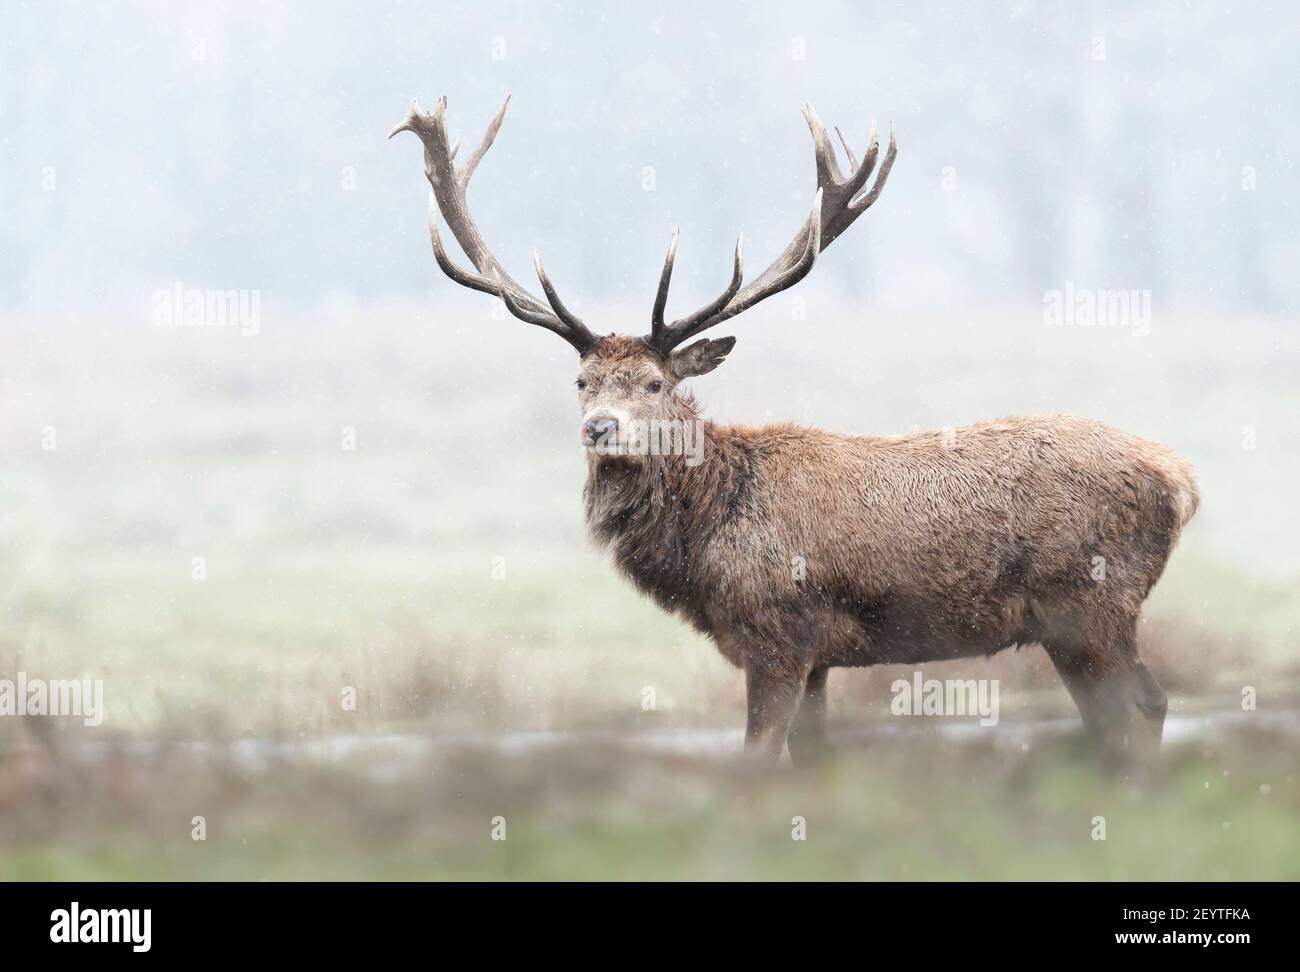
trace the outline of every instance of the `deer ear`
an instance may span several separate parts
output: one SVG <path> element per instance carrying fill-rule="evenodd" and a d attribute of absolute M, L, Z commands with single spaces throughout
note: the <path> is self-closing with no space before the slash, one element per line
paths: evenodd
<path fill-rule="evenodd" d="M 675 379 L 680 380 L 705 374 L 712 371 L 720 365 L 736 343 L 736 337 L 728 337 L 717 339 L 703 339 L 673 353 L 670 360 L 670 370 Z"/>

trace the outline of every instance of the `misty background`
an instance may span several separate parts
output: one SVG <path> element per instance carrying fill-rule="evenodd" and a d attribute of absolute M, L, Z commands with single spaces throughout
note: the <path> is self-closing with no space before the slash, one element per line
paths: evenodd
<path fill-rule="evenodd" d="M 812 149 L 799 107 L 808 100 L 861 151 L 872 113 L 897 125 L 900 156 L 884 201 L 837 246 L 804 289 L 914 308 L 1033 304 L 1068 280 L 1081 287 L 1150 289 L 1156 306 L 1293 314 L 1300 189 L 1294 147 L 1300 128 L 1296 9 L 1288 4 L 923 3 L 669 3 L 648 4 L 550 3 L 6 4 L 0 62 L 0 309 L 40 313 L 90 310 L 147 316 L 151 292 L 174 285 L 260 290 L 268 314 L 396 298 L 472 301 L 444 285 L 429 257 L 417 139 L 384 140 L 415 96 L 426 109 L 447 94 L 452 133 L 475 145 L 503 96 L 515 94 L 504 130 L 471 187 L 470 203 L 490 245 L 521 280 L 535 244 L 572 307 L 614 300 L 645 310 L 625 328 L 642 327 L 672 225 L 683 225 L 676 297 L 703 301 L 725 282 L 733 236 L 743 229 L 754 274 L 785 245 L 812 202 Z"/>

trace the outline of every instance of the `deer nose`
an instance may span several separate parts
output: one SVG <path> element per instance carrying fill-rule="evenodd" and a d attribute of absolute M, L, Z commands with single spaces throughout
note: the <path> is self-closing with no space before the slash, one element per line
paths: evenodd
<path fill-rule="evenodd" d="M 583 429 L 585 440 L 588 445 L 595 445 L 605 438 L 614 436 L 618 428 L 617 420 L 610 418 L 589 420 L 584 423 Z"/>

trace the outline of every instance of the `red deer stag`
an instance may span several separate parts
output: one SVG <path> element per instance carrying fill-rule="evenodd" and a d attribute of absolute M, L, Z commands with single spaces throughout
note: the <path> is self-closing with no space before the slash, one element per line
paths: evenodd
<path fill-rule="evenodd" d="M 436 262 L 456 283 L 500 298 L 515 317 L 557 333 L 579 353 L 580 437 L 588 452 L 585 510 L 589 530 L 639 589 L 710 637 L 724 656 L 745 672 L 747 695 L 746 751 L 777 759 L 788 746 L 796 763 L 815 756 L 825 747 L 827 675 L 831 667 L 920 662 L 991 654 L 1014 645 L 1042 644 L 1080 710 L 1087 732 L 1106 754 L 1126 762 L 1159 747 L 1167 697 L 1138 656 L 1135 638 L 1140 608 L 1199 503 L 1191 466 L 1165 447 L 1094 422 L 1062 416 L 1017 418 L 902 436 L 849 436 L 785 423 L 757 428 L 706 423 L 681 382 L 716 369 L 735 345 L 732 337 L 685 342 L 799 282 L 819 257 L 881 194 L 897 153 L 893 132 L 873 184 L 880 142 L 875 126 L 860 164 L 841 134 L 850 169 L 843 174 L 827 132 L 810 105 L 803 109 L 814 142 L 817 188 L 810 213 L 776 261 L 745 286 L 739 239 L 730 281 L 716 299 L 671 323 L 664 316 L 677 239 L 675 231 L 661 274 L 648 335 L 597 335 L 563 304 L 534 251 L 544 302 L 518 285 L 486 245 L 465 203 L 468 184 L 503 123 L 508 96 L 476 149 L 457 168 L 447 130 L 445 97 L 432 114 L 413 109 L 391 134 L 412 130 L 423 142 L 430 196 L 429 225 Z M 699 428 L 703 447 L 697 460 L 644 447 L 644 427 Z M 474 269 L 451 262 L 436 226 L 439 210 Z"/>

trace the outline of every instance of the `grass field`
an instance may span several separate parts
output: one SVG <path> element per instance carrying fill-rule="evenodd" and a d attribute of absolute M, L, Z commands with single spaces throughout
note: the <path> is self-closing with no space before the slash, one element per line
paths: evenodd
<path fill-rule="evenodd" d="M 124 754 L 30 770 L 15 806 L 14 766 L 0 786 L 0 878 L 407 879 L 986 879 L 1211 880 L 1300 878 L 1300 789 L 1295 758 L 1296 737 L 1244 732 L 1206 743 L 1168 747 L 1159 777 L 1139 787 L 1097 773 L 1070 739 L 1011 753 L 984 744 L 884 743 L 854 748 L 819 770 L 756 776 L 731 761 L 631 755 L 617 747 L 554 747 L 542 759 L 466 748 L 418 762 L 397 778 L 378 781 L 365 765 L 344 762 L 321 767 L 294 760 L 252 775 L 222 760 L 204 761 L 166 750 L 143 759 Z M 206 840 L 191 839 L 196 816 L 205 818 Z"/>
<path fill-rule="evenodd" d="M 64 719 L 0 719 L 0 877 L 977 877 L 1300 877 L 1295 737 L 1246 727 L 1168 749 L 1164 771 L 1139 791 L 1096 772 L 1067 739 L 1010 752 L 989 742 L 879 741 L 854 746 L 825 769 L 757 779 L 725 761 L 562 743 L 526 759 L 498 746 L 446 746 L 377 780 L 367 759 L 284 760 L 260 769 L 149 742 L 424 737 L 596 728 L 630 735 L 743 725 L 742 681 L 704 640 L 638 597 L 584 541 L 569 352 L 505 322 L 379 308 L 311 321 L 268 319 L 259 335 L 150 327 L 146 321 L 3 321 L 8 352 L 0 400 L 0 675 L 104 679 L 108 718 L 95 730 Z M 1239 710 L 1243 687 L 1256 689 L 1260 712 L 1294 712 L 1300 693 L 1300 522 L 1293 505 L 1300 403 L 1294 384 L 1300 340 L 1280 322 L 1158 318 L 1149 336 L 1045 328 L 1032 312 L 948 322 L 895 318 L 867 333 L 843 310 L 828 315 L 825 351 L 762 319 L 747 323 L 729 365 L 696 385 L 719 419 L 791 418 L 853 431 L 893 432 L 1042 410 L 1082 413 L 1170 443 L 1197 465 L 1206 501 L 1148 606 L 1143 648 L 1178 712 Z M 925 670 L 1001 679 L 1004 719 L 1070 716 L 1072 707 L 1038 649 Z M 895 670 L 835 673 L 831 706 L 841 728 L 882 723 Z M 792 817 L 806 817 L 808 841 L 790 840 Z M 193 816 L 208 818 L 208 840 L 190 839 Z M 489 839 L 495 815 L 507 818 L 508 840 Z M 1106 841 L 1089 836 L 1095 815 L 1108 818 Z"/>

